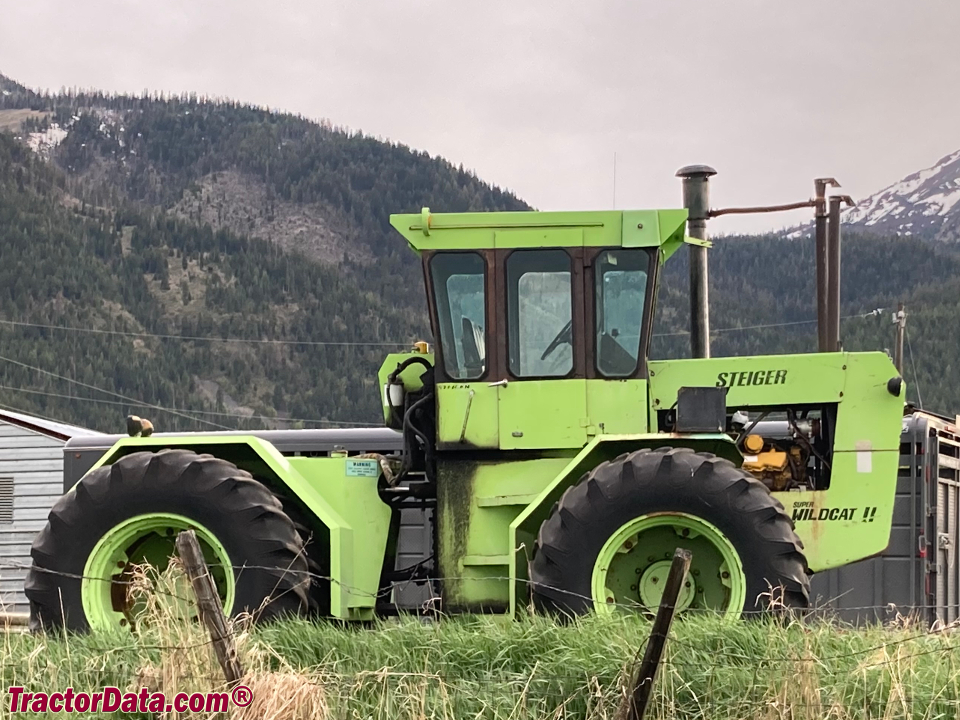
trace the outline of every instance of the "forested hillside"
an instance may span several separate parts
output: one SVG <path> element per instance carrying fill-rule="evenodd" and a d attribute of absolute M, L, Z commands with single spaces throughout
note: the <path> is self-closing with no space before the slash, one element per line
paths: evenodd
<path fill-rule="evenodd" d="M 4 109 L 27 108 L 39 115 L 28 120 L 24 133 L 54 127 L 65 136 L 46 152 L 69 175 L 72 189 L 95 205 L 114 207 L 126 200 L 170 211 L 193 220 L 266 239 L 340 266 L 341 271 L 360 276 L 360 283 L 387 301 L 421 307 L 416 285 L 418 266 L 403 242 L 398 242 L 388 221 L 391 212 L 419 212 L 424 205 L 447 211 L 529 209 L 520 199 L 439 158 L 399 145 L 291 115 L 226 101 L 210 101 L 191 96 L 165 99 L 78 93 L 38 96 L 19 88 L 0 98 L 0 119 Z"/>
<path fill-rule="evenodd" d="M 375 417 L 378 397 L 373 373 L 383 352 L 424 334 L 418 314 L 395 308 L 332 268 L 280 249 L 274 244 L 200 226 L 162 213 L 131 209 L 111 211 L 73 202 L 63 191 L 64 176 L 32 157 L 30 150 L 0 134 L 0 321 L 0 403 L 100 429 L 119 429 L 126 407 L 118 394 L 150 405 L 208 411 L 201 421 L 137 406 L 164 428 L 245 426 L 234 414 L 284 415 L 304 419 L 358 421 Z M 158 334 L 255 340 L 270 339 L 278 342 L 213 342 L 149 337 Z M 67 326 L 75 331 L 54 330 L 41 326 Z M 90 398 L 79 402 L 59 395 Z M 261 427 L 259 419 L 245 425 Z"/>
<path fill-rule="evenodd" d="M 418 211 L 424 204 L 441 211 L 525 209 L 523 201 L 436 157 L 297 117 L 228 102 L 207 102 L 197 98 L 110 97 L 94 93 L 36 94 L 0 77 L 0 405 L 110 431 L 118 431 L 127 412 L 149 415 L 161 429 L 201 429 L 378 422 L 376 371 L 383 354 L 427 335 L 418 261 L 387 223 L 390 212 Z M 909 349 L 906 374 L 910 399 L 949 413 L 960 409 L 960 298 L 960 255 L 948 245 L 847 233 L 844 239 L 843 338 L 846 349 L 892 349 L 890 311 L 901 300 L 907 303 Z M 771 237 L 718 239 L 710 254 L 713 355 L 797 352 L 815 349 L 812 241 Z M 653 355 L 682 356 L 688 353 L 685 251 L 665 268 Z"/>

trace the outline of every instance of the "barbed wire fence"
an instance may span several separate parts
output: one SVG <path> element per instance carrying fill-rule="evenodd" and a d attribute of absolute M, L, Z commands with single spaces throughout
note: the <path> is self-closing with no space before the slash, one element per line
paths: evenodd
<path fill-rule="evenodd" d="M 868 633 L 863 637 L 880 638 L 839 652 L 825 652 L 823 640 L 845 638 L 848 646 L 861 637 L 852 628 L 811 623 L 792 615 L 759 623 L 746 621 L 752 643 L 747 643 L 723 621 L 710 626 L 712 633 L 675 624 L 664 659 L 648 719 L 735 720 L 746 718 L 868 720 L 945 720 L 960 717 L 960 627 L 939 625 L 917 629 L 907 624 L 886 634 Z M 445 717 L 476 716 L 530 718 L 612 718 L 629 689 L 631 654 L 624 651 L 632 641 L 634 651 L 649 628 L 639 621 L 628 639 L 598 644 L 592 651 L 615 654 L 583 659 L 563 668 L 543 657 L 520 664 L 495 660 L 483 666 L 463 661 L 464 649 L 453 652 L 436 633 L 421 636 L 422 669 L 386 664 L 380 667 L 360 668 L 364 659 L 328 652 L 320 663 L 299 664 L 282 659 L 285 648 L 271 647 L 272 666 L 253 665 L 252 675 L 292 674 L 300 683 L 321 693 L 330 707 L 340 708 L 347 717 L 413 717 L 414 695 Z M 99 655 L 113 659 L 90 668 L 90 655 L 76 654 L 69 672 L 70 681 L 92 687 L 143 680 L 132 668 L 164 662 L 163 657 L 205 649 L 212 659 L 212 639 L 160 643 L 149 633 L 98 639 Z M 38 648 L 62 642 L 62 635 L 54 632 L 47 637 L 26 635 L 18 641 L 6 640 L 0 671 L 8 685 L 39 675 L 34 667 Z M 287 643 L 328 641 L 337 633 L 350 638 L 350 647 L 377 642 L 362 630 L 347 634 L 326 622 L 297 626 L 294 632 L 311 636 Z M 210 662 L 211 671 L 180 673 L 177 681 L 212 688 L 224 687 L 226 681 Z M 270 642 L 283 627 L 259 640 L 245 621 L 230 624 L 230 632 L 243 648 Z M 558 627 L 554 639 L 575 645 L 579 626 Z M 117 580 L 40 569 L 72 579 L 124 583 Z M 191 596 L 154 587 L 153 591 L 178 602 L 191 602 Z M 343 591 L 377 600 L 382 595 L 341 584 Z M 440 627 L 449 621 L 438 608 L 426 625 Z M 0 569 L 26 570 L 23 563 L 0 562 Z M 309 572 L 313 579 L 337 584 L 333 577 Z M 704 610 L 687 614 L 706 616 L 714 613 Z M 17 643 L 31 650 L 17 654 Z M 235 566 L 238 574 L 254 566 Z M 403 663 L 409 665 L 417 652 L 412 652 Z M 39 676 L 54 675 L 48 666 Z M 62 652 L 69 652 L 69 637 Z"/>

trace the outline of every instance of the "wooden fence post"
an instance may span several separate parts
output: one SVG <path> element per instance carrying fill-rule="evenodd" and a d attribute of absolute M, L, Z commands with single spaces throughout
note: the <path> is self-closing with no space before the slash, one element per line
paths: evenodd
<path fill-rule="evenodd" d="M 651 698 L 656 677 L 675 612 L 677 600 L 692 559 L 692 552 L 677 547 L 674 557 L 643 657 L 635 673 L 626 716 L 627 720 L 642 720 Z"/>
<path fill-rule="evenodd" d="M 243 676 L 243 672 L 237 653 L 232 633 L 229 628 L 215 584 L 210 574 L 195 534 L 193 530 L 186 530 L 179 533 L 176 543 L 177 549 L 196 596 L 201 620 L 209 631 L 215 653 L 228 684 L 231 688 L 237 685 Z M 230 567 L 227 572 L 233 572 Z"/>

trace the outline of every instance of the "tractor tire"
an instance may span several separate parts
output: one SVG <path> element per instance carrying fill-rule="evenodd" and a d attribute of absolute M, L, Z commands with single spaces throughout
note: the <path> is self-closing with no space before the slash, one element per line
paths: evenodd
<path fill-rule="evenodd" d="M 138 452 L 119 459 L 116 463 L 93 470 L 55 504 L 31 551 L 33 562 L 24 587 L 31 606 L 31 627 L 36 630 L 62 627 L 77 632 L 131 625 L 123 615 L 130 606 L 126 587 L 119 582 L 119 569 L 149 556 L 154 567 L 165 564 L 173 552 L 177 530 L 194 528 L 222 594 L 233 600 L 223 608 L 232 616 L 250 612 L 259 622 L 306 611 L 310 579 L 301 537 L 268 488 L 226 460 L 181 449 L 165 449 L 158 452 Z"/>
<path fill-rule="evenodd" d="M 693 552 L 690 572 L 678 603 L 678 610 L 712 610 L 731 616 L 752 615 L 775 608 L 806 608 L 809 603 L 809 569 L 791 519 L 762 483 L 729 461 L 713 455 L 684 448 L 641 449 L 600 464 L 564 493 L 540 528 L 528 569 L 535 608 L 546 613 L 572 616 L 623 607 L 649 612 L 656 610 L 675 547 L 685 547 Z"/>
<path fill-rule="evenodd" d="M 309 513 L 297 503 L 286 496 L 273 493 L 282 506 L 283 512 L 289 516 L 303 544 L 310 583 L 307 594 L 308 600 L 307 616 L 313 618 L 321 618 L 330 616 L 331 596 L 330 559 L 329 541 L 319 540 L 310 526 Z"/>

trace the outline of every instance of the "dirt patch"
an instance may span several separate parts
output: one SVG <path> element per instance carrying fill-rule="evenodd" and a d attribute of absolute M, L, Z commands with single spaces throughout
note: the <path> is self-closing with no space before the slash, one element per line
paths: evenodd
<path fill-rule="evenodd" d="M 0 111 L 0 131 L 18 132 L 26 120 L 31 119 L 41 120 L 49 117 L 52 113 L 25 109 L 6 109 Z"/>

